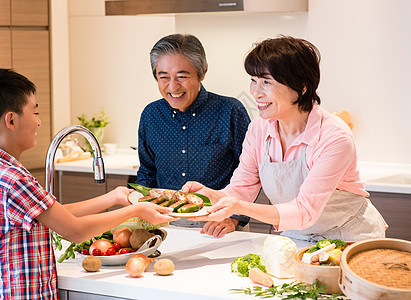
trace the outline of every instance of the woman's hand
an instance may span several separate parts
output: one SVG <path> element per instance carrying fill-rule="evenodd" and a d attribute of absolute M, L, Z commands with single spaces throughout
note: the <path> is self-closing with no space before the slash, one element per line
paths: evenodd
<path fill-rule="evenodd" d="M 108 191 L 109 196 L 113 198 L 117 204 L 124 206 L 127 206 L 131 204 L 128 199 L 128 197 L 134 190 L 135 189 L 130 189 L 126 187 L 122 186 L 119 186 L 113 190 L 109 192 Z"/>
<path fill-rule="evenodd" d="M 140 202 L 133 205 L 136 209 L 136 216 L 154 225 L 161 223 L 171 222 L 179 219 L 166 214 L 173 211 L 173 209 L 168 207 L 162 207 L 162 206 L 147 202 Z"/>
<path fill-rule="evenodd" d="M 234 197 L 224 197 L 220 199 L 220 200 L 210 207 L 206 207 L 210 213 L 206 216 L 201 217 L 189 218 L 189 220 L 196 221 L 211 221 L 220 222 L 234 214 L 241 214 L 238 212 L 240 207 L 241 201 Z"/>
<path fill-rule="evenodd" d="M 208 197 L 213 205 L 215 203 L 220 199 L 226 195 L 223 192 L 209 188 L 198 182 L 193 181 L 189 181 L 185 183 L 181 189 L 182 192 L 185 193 L 195 192 L 203 195 Z"/>

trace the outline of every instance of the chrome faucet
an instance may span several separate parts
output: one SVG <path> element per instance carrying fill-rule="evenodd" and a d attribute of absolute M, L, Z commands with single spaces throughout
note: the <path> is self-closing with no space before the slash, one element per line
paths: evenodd
<path fill-rule="evenodd" d="M 66 127 L 56 134 L 51 143 L 48 149 L 46 160 L 46 175 L 45 190 L 53 194 L 54 194 L 54 161 L 56 152 L 58 147 L 62 141 L 65 137 L 72 133 L 76 133 L 80 134 L 87 139 L 90 144 L 93 151 L 93 168 L 94 172 L 95 182 L 99 184 L 105 182 L 105 173 L 104 164 L 101 151 L 100 146 L 96 138 L 91 131 L 84 127 L 77 125 Z"/>

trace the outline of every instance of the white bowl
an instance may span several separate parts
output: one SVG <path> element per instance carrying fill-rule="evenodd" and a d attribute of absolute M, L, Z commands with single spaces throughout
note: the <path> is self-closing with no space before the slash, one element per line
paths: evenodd
<path fill-rule="evenodd" d="M 160 255 L 159 251 L 157 250 L 163 240 L 160 235 L 155 235 L 150 238 L 135 252 L 124 254 L 113 255 L 109 256 L 96 256 L 101 260 L 102 264 L 107 266 L 110 265 L 125 265 L 130 258 L 137 253 L 144 254 L 147 256 L 156 256 Z M 83 259 L 90 255 L 79 254 Z"/>

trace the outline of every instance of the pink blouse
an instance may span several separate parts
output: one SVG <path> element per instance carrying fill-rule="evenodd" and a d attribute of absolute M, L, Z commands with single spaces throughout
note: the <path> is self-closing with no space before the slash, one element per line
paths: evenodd
<path fill-rule="evenodd" d="M 290 161 L 301 157 L 304 144 L 307 144 L 306 153 L 306 162 L 310 171 L 302 185 L 298 196 L 289 202 L 275 205 L 279 212 L 280 218 L 279 226 L 275 229 L 282 231 L 292 229 L 298 230 L 306 228 L 314 224 L 318 219 L 327 201 L 336 189 L 367 197 L 369 196 L 365 189 L 364 182 L 360 180 L 357 162 L 357 156 L 354 138 L 350 129 L 341 119 L 325 111 L 319 105 L 315 105 L 309 115 L 305 131 L 297 138 L 286 152 L 283 161 L 282 149 L 278 132 L 277 119 L 263 119 L 259 117 L 252 121 L 248 129 L 244 142 L 239 166 L 235 171 L 228 186 L 222 190 L 226 195 L 236 197 L 241 200 L 251 202 L 255 200 L 261 187 L 259 176 L 259 168 L 266 146 L 266 141 L 271 138 L 269 153 L 272 162 Z"/>

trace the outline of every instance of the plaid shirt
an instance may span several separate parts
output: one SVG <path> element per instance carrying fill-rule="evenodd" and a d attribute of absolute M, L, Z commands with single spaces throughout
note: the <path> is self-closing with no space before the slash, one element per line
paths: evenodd
<path fill-rule="evenodd" d="M 50 237 L 49 229 L 34 219 L 53 204 L 55 200 L 53 196 L 45 191 L 36 180 L 24 167 L 19 161 L 0 148 L 0 188 L 1 196 L 0 217 L 1 221 L 0 234 L 0 299 L 58 299 L 57 284 L 57 274 L 54 254 Z"/>

